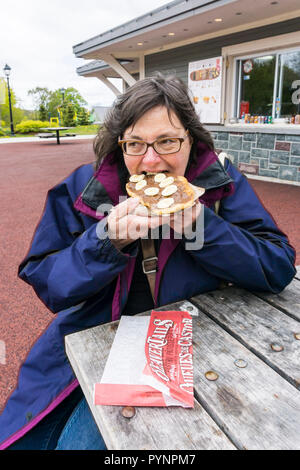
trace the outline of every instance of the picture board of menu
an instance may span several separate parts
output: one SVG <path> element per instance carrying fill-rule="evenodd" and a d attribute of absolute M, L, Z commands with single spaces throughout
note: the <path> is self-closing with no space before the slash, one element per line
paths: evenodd
<path fill-rule="evenodd" d="M 190 90 L 197 114 L 198 114 L 202 123 L 221 123 L 221 103 L 222 81 L 222 57 L 216 57 L 214 58 L 201 60 L 189 63 L 188 72 L 188 85 Z"/>

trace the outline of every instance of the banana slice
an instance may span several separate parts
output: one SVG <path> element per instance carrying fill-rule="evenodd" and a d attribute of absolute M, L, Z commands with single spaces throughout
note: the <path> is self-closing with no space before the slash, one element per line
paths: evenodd
<path fill-rule="evenodd" d="M 147 207 L 149 210 L 149 214 L 163 215 L 177 212 L 192 206 L 197 199 L 205 192 L 205 188 L 199 188 L 190 184 L 187 179 L 174 173 L 167 173 L 161 170 L 150 176 L 148 172 L 144 177 L 139 175 L 138 175 L 141 180 L 135 183 L 130 181 L 126 184 L 126 190 L 129 196 L 139 198 L 141 205 Z M 154 181 L 157 180 L 161 179 L 161 181 Z"/>
<path fill-rule="evenodd" d="M 174 199 L 172 198 L 162 198 L 157 204 L 157 208 L 162 209 L 168 208 L 169 207 L 174 204 Z"/>
<path fill-rule="evenodd" d="M 171 177 L 168 177 L 162 180 L 159 184 L 160 187 L 163 188 L 167 186 L 172 184 L 174 182 L 174 178 L 170 176 Z"/>
<path fill-rule="evenodd" d="M 153 196 L 159 193 L 159 188 L 155 187 L 149 187 L 145 189 L 144 192 L 147 196 Z"/>
<path fill-rule="evenodd" d="M 145 175 L 143 174 L 136 174 L 132 175 L 129 179 L 130 182 L 132 182 L 136 183 L 144 179 L 145 177 Z"/>
<path fill-rule="evenodd" d="M 135 186 L 135 188 L 138 192 L 140 190 L 147 185 L 147 181 L 144 179 L 140 180 Z"/>
<path fill-rule="evenodd" d="M 169 196 L 175 193 L 177 190 L 178 189 L 176 185 L 174 183 L 173 185 L 169 185 L 163 189 L 162 194 L 162 196 Z"/>
<path fill-rule="evenodd" d="M 163 173 L 157 173 L 154 178 L 154 181 L 159 183 L 160 182 L 166 178 L 166 175 Z"/>

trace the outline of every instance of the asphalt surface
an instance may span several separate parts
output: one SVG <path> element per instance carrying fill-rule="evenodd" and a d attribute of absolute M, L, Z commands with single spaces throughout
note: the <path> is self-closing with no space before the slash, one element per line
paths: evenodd
<path fill-rule="evenodd" d="M 0 235 L 0 393 L 0 411 L 15 386 L 20 366 L 34 343 L 54 317 L 53 315 L 36 296 L 32 288 L 17 277 L 18 266 L 28 251 L 35 227 L 40 220 L 48 190 L 72 172 L 75 168 L 94 160 L 92 145 L 92 139 L 69 139 L 57 144 L 53 141 L 20 141 L 12 143 L 1 142 L 0 149 L 1 228 Z M 297 264 L 300 264 L 300 187 L 291 185 L 249 180 L 266 209 L 270 211 L 278 226 L 288 235 L 290 242 L 297 251 Z"/>

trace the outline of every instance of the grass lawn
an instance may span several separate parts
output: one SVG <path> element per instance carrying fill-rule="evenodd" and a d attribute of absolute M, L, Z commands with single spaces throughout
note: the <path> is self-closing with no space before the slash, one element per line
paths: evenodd
<path fill-rule="evenodd" d="M 99 125 L 93 125 L 82 126 L 78 126 L 66 131 L 62 131 L 62 133 L 61 134 L 73 132 L 79 135 L 96 135 L 98 131 L 99 127 Z"/>
<path fill-rule="evenodd" d="M 99 125 L 92 124 L 90 125 L 82 126 L 78 126 L 65 131 L 62 131 L 61 134 L 62 135 L 65 133 L 75 132 L 78 135 L 96 135 L 98 131 L 99 127 Z M 41 132 L 34 132 L 25 134 L 16 133 L 14 137 L 32 137 L 36 135 Z M 8 140 L 12 137 L 9 135 L 7 136 L 0 136 L 0 138 L 1 138 Z"/>

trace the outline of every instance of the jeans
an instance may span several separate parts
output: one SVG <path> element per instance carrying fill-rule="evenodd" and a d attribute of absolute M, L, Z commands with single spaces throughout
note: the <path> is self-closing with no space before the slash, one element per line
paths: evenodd
<path fill-rule="evenodd" d="M 22 438 L 11 445 L 7 450 L 106 450 L 105 444 L 96 424 L 81 390 L 79 387 L 55 409 Z"/>

